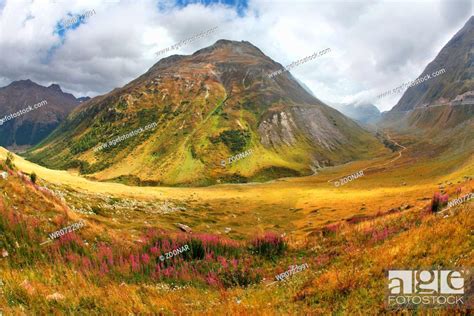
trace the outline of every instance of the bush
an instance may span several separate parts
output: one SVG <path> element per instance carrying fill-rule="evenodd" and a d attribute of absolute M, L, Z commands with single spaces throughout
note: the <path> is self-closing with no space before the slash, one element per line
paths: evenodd
<path fill-rule="evenodd" d="M 226 269 L 218 275 L 222 283 L 225 288 L 230 288 L 235 286 L 246 287 L 252 284 L 257 284 L 261 282 L 262 276 L 257 272 L 253 269 L 240 267 L 234 269 L 232 268 Z"/>
<path fill-rule="evenodd" d="M 222 142 L 234 153 L 240 152 L 244 150 L 250 137 L 250 135 L 248 131 L 233 130 L 226 130 L 219 135 L 219 140 Z"/>
<path fill-rule="evenodd" d="M 436 192 L 433 197 L 431 203 L 430 209 L 432 213 L 435 213 L 440 211 L 443 207 L 447 205 L 448 200 L 449 196 L 448 194 L 441 194 L 438 192 Z"/>
<path fill-rule="evenodd" d="M 33 183 L 36 183 L 37 177 L 36 173 L 34 172 L 33 171 L 30 175 L 30 178 Z"/>
<path fill-rule="evenodd" d="M 256 238 L 252 241 L 252 249 L 257 253 L 261 255 L 266 257 L 271 258 L 275 256 L 279 256 L 283 254 L 287 248 L 287 245 L 284 238 L 275 233 L 269 232 L 263 235 Z"/>

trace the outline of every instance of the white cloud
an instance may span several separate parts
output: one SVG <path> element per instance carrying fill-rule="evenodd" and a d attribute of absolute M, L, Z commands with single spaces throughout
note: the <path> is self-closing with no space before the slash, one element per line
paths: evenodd
<path fill-rule="evenodd" d="M 292 73 L 312 90 L 318 98 L 336 103 L 370 99 L 383 110 L 391 108 L 402 95 L 394 95 L 378 100 L 374 96 L 416 78 L 450 38 L 462 27 L 472 13 L 472 5 L 469 1 L 349 1 L 278 1 L 258 0 L 250 1 L 246 14 L 240 17 L 233 8 L 220 5 L 206 6 L 195 4 L 182 8 L 175 8 L 172 1 L 157 1 L 149 0 L 113 2 L 104 0 L 38 1 L 0 0 L 0 87 L 15 80 L 28 78 L 45 85 L 56 82 L 65 90 L 75 94 L 95 96 L 122 86 L 142 74 L 161 58 L 175 53 L 190 54 L 196 50 L 210 45 L 220 38 L 250 41 L 270 57 L 284 65 L 329 47 L 331 52 L 292 69 Z M 67 31 L 64 39 L 53 33 L 55 25 L 60 21 L 68 18 L 68 13 L 79 14 L 92 9 L 97 13 L 76 29 Z M 155 53 L 214 26 L 220 27 L 215 32 L 175 51 L 157 57 Z"/>

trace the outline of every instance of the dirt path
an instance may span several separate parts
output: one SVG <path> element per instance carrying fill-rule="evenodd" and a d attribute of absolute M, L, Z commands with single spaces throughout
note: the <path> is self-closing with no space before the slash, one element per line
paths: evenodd
<path fill-rule="evenodd" d="M 363 171 L 364 171 L 371 168 L 377 168 L 383 166 L 384 166 L 393 162 L 394 162 L 402 157 L 402 152 L 407 149 L 406 147 L 393 140 L 392 139 L 388 133 L 386 134 L 388 139 L 398 146 L 402 148 L 398 153 L 398 157 L 397 157 L 390 161 L 381 165 L 380 165 L 373 167 L 368 167 L 362 170 Z"/>
<path fill-rule="evenodd" d="M 371 169 L 379 168 L 380 167 L 385 166 L 394 162 L 402 157 L 402 152 L 408 148 L 404 146 L 393 140 L 388 133 L 386 133 L 387 139 L 392 142 L 396 145 L 402 148 L 399 152 L 398 150 L 398 156 L 391 160 L 383 164 L 374 166 L 370 166 L 365 168 L 358 171 L 357 172 L 365 171 Z M 331 179 L 327 181 L 329 183 L 339 179 L 344 178 L 344 176 L 342 177 L 338 177 Z"/>

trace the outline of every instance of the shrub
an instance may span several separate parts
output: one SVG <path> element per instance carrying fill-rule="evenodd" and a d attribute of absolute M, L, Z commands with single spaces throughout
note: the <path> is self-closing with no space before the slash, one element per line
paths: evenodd
<path fill-rule="evenodd" d="M 250 138 L 250 135 L 248 131 L 232 130 L 226 130 L 219 135 L 219 140 L 225 144 L 233 153 L 241 152 L 246 147 L 247 143 Z"/>
<path fill-rule="evenodd" d="M 35 184 L 37 179 L 37 176 L 35 172 L 32 172 L 30 175 L 31 182 Z"/>
<path fill-rule="evenodd" d="M 438 192 L 436 192 L 433 197 L 431 203 L 430 209 L 432 213 L 438 212 L 445 206 L 446 206 L 448 201 L 449 195 L 447 194 L 441 194 Z"/>
<path fill-rule="evenodd" d="M 267 232 L 263 236 L 259 236 L 252 241 L 252 249 L 257 253 L 263 256 L 270 258 L 275 256 L 279 256 L 283 254 L 287 248 L 286 242 L 284 238 L 275 233 Z"/>
<path fill-rule="evenodd" d="M 220 280 L 221 280 L 224 287 L 227 288 L 233 287 L 235 286 L 246 287 L 252 284 L 258 284 L 262 279 L 261 273 L 256 272 L 255 269 L 245 268 L 239 266 L 235 269 L 231 268 L 226 269 L 221 273 L 219 275 Z"/>

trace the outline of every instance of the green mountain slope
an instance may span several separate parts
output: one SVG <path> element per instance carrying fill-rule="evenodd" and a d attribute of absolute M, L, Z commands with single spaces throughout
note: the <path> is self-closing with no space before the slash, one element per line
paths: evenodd
<path fill-rule="evenodd" d="M 143 75 L 121 88 L 91 100 L 74 111 L 61 126 L 42 143 L 27 154 L 27 158 L 52 168 L 79 168 L 80 172 L 102 180 L 111 180 L 142 185 L 205 185 L 222 182 L 261 181 L 279 177 L 311 174 L 319 168 L 373 155 L 384 151 L 383 146 L 371 135 L 354 122 L 324 104 L 304 90 L 288 72 L 269 79 L 268 74 L 283 68 L 250 43 L 221 40 L 211 46 L 200 50 L 189 56 L 172 56 L 162 59 Z M 156 127 L 145 130 L 101 150 L 96 150 L 100 145 L 154 123 Z M 251 150 L 251 154 L 241 156 L 230 163 L 229 158 Z"/>

